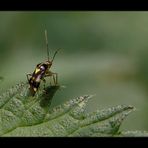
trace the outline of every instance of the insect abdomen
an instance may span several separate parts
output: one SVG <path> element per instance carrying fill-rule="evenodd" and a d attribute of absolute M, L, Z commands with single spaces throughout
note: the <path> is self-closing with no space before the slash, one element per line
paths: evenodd
<path fill-rule="evenodd" d="M 29 82 L 30 86 L 30 90 L 32 95 L 34 96 L 38 89 L 40 84 L 40 82 L 36 82 L 35 79 L 33 82 L 32 77 Z"/>

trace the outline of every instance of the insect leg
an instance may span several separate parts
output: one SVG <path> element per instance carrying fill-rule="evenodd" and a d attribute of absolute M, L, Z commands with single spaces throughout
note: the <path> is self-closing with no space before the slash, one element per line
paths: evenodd
<path fill-rule="evenodd" d="M 52 85 L 51 80 L 51 76 L 49 76 L 50 82 L 50 87 Z"/>
<path fill-rule="evenodd" d="M 53 78 L 55 85 L 58 84 L 58 74 L 56 73 L 52 73 L 53 77 Z"/>
<path fill-rule="evenodd" d="M 58 74 L 56 73 L 50 72 L 46 75 L 44 76 L 50 76 L 51 77 L 52 75 L 54 83 L 56 86 L 58 83 Z"/>
<path fill-rule="evenodd" d="M 45 85 L 46 81 L 43 77 L 42 79 L 44 83 L 44 91 L 45 89 Z"/>
<path fill-rule="evenodd" d="M 57 82 L 58 74 L 56 73 L 54 73 L 50 71 L 48 71 L 47 73 L 46 71 L 45 77 L 50 77 L 51 78 L 52 77 L 55 85 L 56 85 L 58 81 Z"/>
<path fill-rule="evenodd" d="M 33 76 L 31 75 L 33 74 L 30 73 L 26 74 L 28 82 L 29 82 L 29 76 Z"/>

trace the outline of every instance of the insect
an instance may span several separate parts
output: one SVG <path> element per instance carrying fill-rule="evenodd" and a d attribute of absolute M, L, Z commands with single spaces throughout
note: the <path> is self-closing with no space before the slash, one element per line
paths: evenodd
<path fill-rule="evenodd" d="M 58 74 L 51 71 L 50 70 L 51 67 L 54 59 L 59 50 L 59 49 L 55 52 L 52 59 L 50 61 L 49 56 L 48 41 L 47 36 L 47 32 L 45 29 L 45 38 L 46 42 L 47 54 L 47 61 L 39 63 L 40 64 L 37 64 L 35 69 L 33 73 L 29 73 L 26 75 L 30 86 L 29 88 L 32 95 L 33 96 L 34 96 L 36 92 L 37 92 L 41 82 L 41 79 L 44 83 L 44 90 L 45 88 L 45 84 L 46 82 L 45 77 L 49 77 L 51 78 L 52 76 L 54 84 L 55 85 L 59 84 L 58 83 Z"/>

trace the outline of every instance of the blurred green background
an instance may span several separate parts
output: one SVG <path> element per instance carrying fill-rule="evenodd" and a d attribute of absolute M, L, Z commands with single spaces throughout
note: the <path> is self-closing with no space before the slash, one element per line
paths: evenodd
<path fill-rule="evenodd" d="M 87 110 L 92 111 L 98 108 L 101 109 L 111 107 L 116 105 L 125 104 L 134 106 L 138 109 L 130 115 L 124 122 L 121 127 L 121 129 L 134 130 L 148 130 L 148 47 L 148 12 L 135 12 L 105 11 L 107 12 L 99 11 L 83 11 L 68 12 L 61 11 L 25 12 L 10 11 L 6 12 L 0 12 L 0 76 L 5 77 L 0 79 L 0 92 L 2 92 L 18 83 L 22 81 L 27 81 L 26 74 L 33 71 L 37 63 L 47 60 L 45 39 L 44 34 L 44 30 L 47 29 L 48 33 L 48 38 L 51 57 L 56 49 L 61 48 L 55 59 L 54 63 L 51 70 L 59 74 L 59 83 L 67 87 L 58 91 L 52 102 L 52 107 L 67 100 L 86 94 L 97 94 L 89 103 Z"/>

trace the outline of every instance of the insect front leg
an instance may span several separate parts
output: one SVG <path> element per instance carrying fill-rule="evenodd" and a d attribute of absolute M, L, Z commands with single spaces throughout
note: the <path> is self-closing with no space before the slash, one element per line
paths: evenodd
<path fill-rule="evenodd" d="M 44 77 L 49 77 L 50 81 L 50 86 L 51 84 L 51 79 L 52 73 L 49 71 L 48 73 L 47 71 Z"/>
<path fill-rule="evenodd" d="M 54 73 L 50 71 L 48 71 L 47 73 L 46 71 L 45 77 L 52 77 L 55 85 L 59 84 L 58 83 L 58 74 L 56 73 Z"/>

